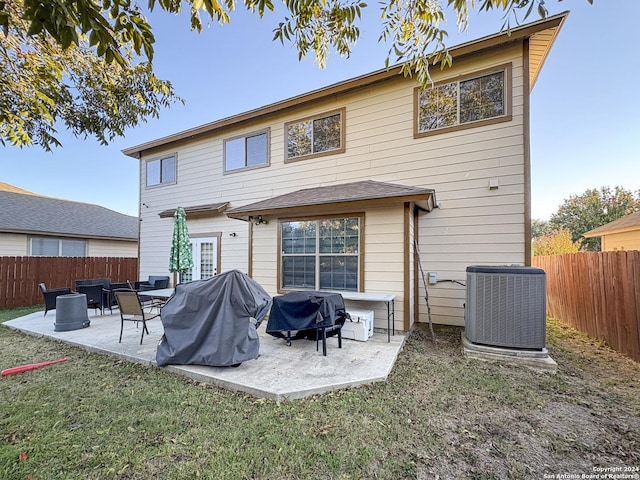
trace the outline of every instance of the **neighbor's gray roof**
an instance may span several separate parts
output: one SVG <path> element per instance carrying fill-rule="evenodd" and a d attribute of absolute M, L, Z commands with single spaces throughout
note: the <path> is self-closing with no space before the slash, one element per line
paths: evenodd
<path fill-rule="evenodd" d="M 403 202 L 427 202 L 425 209 L 430 210 L 435 202 L 435 191 L 431 189 L 414 187 L 396 184 L 368 180 L 356 182 L 304 189 L 285 194 L 225 211 L 226 216 L 244 220 L 261 215 L 274 215 L 294 213 L 319 207 L 332 208 L 357 208 L 364 205 L 385 204 Z"/>
<path fill-rule="evenodd" d="M 97 205 L 77 202 L 29 194 L 24 194 L 7 191 L 0 191 L 0 232 L 55 235 L 91 238 L 138 240 L 139 218 L 122 214 Z"/>
<path fill-rule="evenodd" d="M 594 229 L 583 234 L 586 237 L 594 237 L 617 232 L 631 230 L 640 229 L 640 211 L 633 213 Z"/>

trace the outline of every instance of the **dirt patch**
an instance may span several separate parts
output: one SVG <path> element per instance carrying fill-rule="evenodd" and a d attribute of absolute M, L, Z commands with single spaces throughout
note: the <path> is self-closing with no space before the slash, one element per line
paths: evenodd
<path fill-rule="evenodd" d="M 407 348 L 423 348 L 430 364 L 438 365 L 453 375 L 468 375 L 468 389 L 453 385 L 444 401 L 446 407 L 428 420 L 428 429 L 441 433 L 440 451 L 434 454 L 425 450 L 418 463 L 417 474 L 418 479 L 457 479 L 464 478 L 501 479 L 524 478 L 585 478 L 599 473 L 598 468 L 619 468 L 618 474 L 627 472 L 628 478 L 639 478 L 640 456 L 640 365 L 611 350 L 607 346 L 571 331 L 568 335 L 565 327 L 554 321 L 550 325 L 550 336 L 554 339 L 548 346 L 551 355 L 558 363 L 558 374 L 538 373 L 526 368 L 497 363 L 461 359 L 453 353 L 461 349 L 460 328 L 441 328 L 436 331 L 436 344 L 432 345 L 428 331 L 421 328 L 414 332 Z"/>

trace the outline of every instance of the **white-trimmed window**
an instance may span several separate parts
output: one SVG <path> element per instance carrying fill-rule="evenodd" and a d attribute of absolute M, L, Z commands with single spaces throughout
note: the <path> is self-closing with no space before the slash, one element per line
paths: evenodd
<path fill-rule="evenodd" d="M 30 256 L 49 256 L 72 257 L 86 257 L 86 240 L 68 239 L 63 239 L 48 237 L 30 237 Z"/>
<path fill-rule="evenodd" d="M 510 79 L 511 65 L 505 65 L 495 69 L 462 78 L 453 82 L 437 84 L 422 91 L 416 89 L 416 136 L 422 136 L 454 130 L 511 120 L 510 99 Z"/>
<path fill-rule="evenodd" d="M 284 290 L 297 289 L 320 290 L 359 291 L 362 259 L 361 254 L 361 217 L 342 217 L 297 221 L 284 221 L 280 223 L 280 278 L 280 287 Z"/>
<path fill-rule="evenodd" d="M 249 134 L 224 140 L 224 173 L 265 166 L 269 165 L 269 129 Z"/>
<path fill-rule="evenodd" d="M 285 124 L 285 131 L 287 146 L 285 154 L 285 162 L 292 161 L 330 154 L 345 152 L 344 134 L 345 108 L 339 110 L 291 122 Z"/>
<path fill-rule="evenodd" d="M 164 184 L 172 184 L 176 183 L 176 155 L 171 155 L 169 156 L 152 160 L 148 160 L 146 163 L 146 187 Z"/>

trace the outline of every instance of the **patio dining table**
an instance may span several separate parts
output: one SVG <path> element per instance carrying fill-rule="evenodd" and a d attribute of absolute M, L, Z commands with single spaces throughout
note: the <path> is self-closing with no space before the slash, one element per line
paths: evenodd
<path fill-rule="evenodd" d="M 146 290 L 139 292 L 140 297 L 144 299 L 150 299 L 154 301 L 155 306 L 162 307 L 166 302 L 175 292 L 175 288 L 163 288 L 165 289 Z"/>
<path fill-rule="evenodd" d="M 153 299 L 162 300 L 166 301 L 175 292 L 175 288 L 164 288 L 166 289 L 148 290 L 141 291 L 140 295 L 153 298 Z"/>

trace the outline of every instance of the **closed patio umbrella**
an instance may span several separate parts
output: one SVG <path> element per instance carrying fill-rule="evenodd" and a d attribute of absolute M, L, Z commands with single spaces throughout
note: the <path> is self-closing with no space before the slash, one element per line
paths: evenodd
<path fill-rule="evenodd" d="M 175 221 L 174 225 L 172 242 L 171 246 L 169 264 L 169 271 L 173 273 L 182 273 L 194 267 L 192 255 L 192 252 L 186 220 L 186 213 L 182 207 L 178 207 L 174 214 Z"/>

